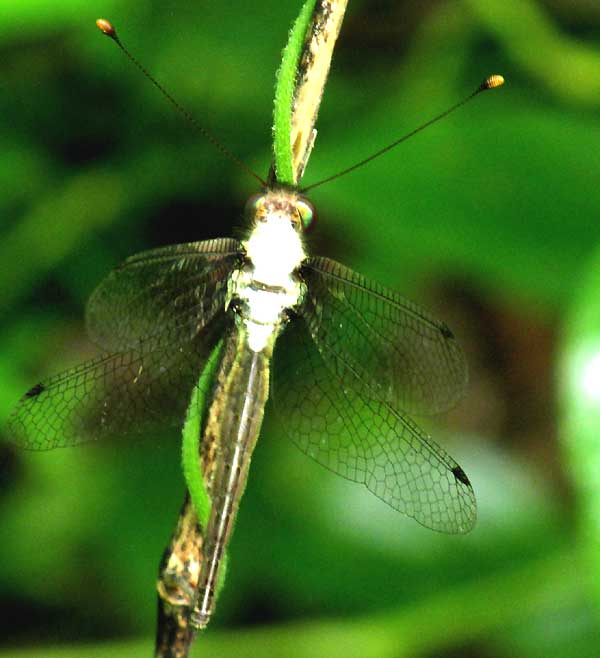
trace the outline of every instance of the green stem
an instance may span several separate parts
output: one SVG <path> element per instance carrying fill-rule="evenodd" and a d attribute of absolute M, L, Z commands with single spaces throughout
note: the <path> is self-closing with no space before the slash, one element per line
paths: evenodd
<path fill-rule="evenodd" d="M 221 340 L 210 356 L 200 376 L 198 384 L 194 389 L 183 428 L 182 455 L 182 464 L 184 476 L 193 506 L 203 530 L 207 527 L 210 514 L 211 502 L 207 492 L 200 463 L 200 442 L 202 427 L 202 420 L 207 407 L 206 395 L 212 384 L 222 351 L 223 340 Z M 223 560 L 217 591 L 218 596 L 225 582 L 227 572 L 228 558 L 225 553 Z"/>
<path fill-rule="evenodd" d="M 183 429 L 182 456 L 182 463 L 184 476 L 194 509 L 203 528 L 208 524 L 211 503 L 204 482 L 200 466 L 200 444 L 202 417 L 206 407 L 206 394 L 214 377 L 215 371 L 220 358 L 223 341 L 220 341 L 209 358 L 200 376 L 198 384 L 194 389 Z"/>
<path fill-rule="evenodd" d="M 290 32 L 289 38 L 282 55 L 282 62 L 277 74 L 274 108 L 274 159 L 276 178 L 278 183 L 290 186 L 296 184 L 296 172 L 294 172 L 291 134 L 292 128 L 292 114 L 297 71 L 307 31 L 311 24 L 311 17 L 317 0 L 306 0 Z"/>

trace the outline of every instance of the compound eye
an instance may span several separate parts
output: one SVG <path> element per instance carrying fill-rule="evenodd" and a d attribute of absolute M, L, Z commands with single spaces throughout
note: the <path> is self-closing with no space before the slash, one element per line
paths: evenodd
<path fill-rule="evenodd" d="M 256 193 L 250 197 L 247 201 L 245 205 L 244 212 L 246 218 L 250 219 L 254 218 L 259 209 L 262 205 L 265 197 L 264 193 Z"/>
<path fill-rule="evenodd" d="M 311 229 L 314 225 L 316 217 L 316 212 L 314 207 L 311 203 L 303 199 L 297 201 L 296 207 L 302 223 L 303 229 L 305 232 Z"/>

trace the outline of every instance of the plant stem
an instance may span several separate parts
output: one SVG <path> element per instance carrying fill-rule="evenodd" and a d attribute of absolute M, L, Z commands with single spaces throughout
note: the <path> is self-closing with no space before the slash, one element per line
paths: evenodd
<path fill-rule="evenodd" d="M 158 588 L 159 598 L 155 655 L 158 658 L 187 658 L 195 634 L 189 623 L 189 615 L 194 603 L 194 595 L 198 582 L 202 557 L 203 531 L 188 493 L 181 510 L 174 533 L 161 561 L 159 572 Z"/>
<path fill-rule="evenodd" d="M 274 161 L 269 183 L 297 184 L 303 174 L 316 134 L 314 127 L 335 44 L 348 0 L 307 0 L 290 36 L 290 43 L 283 55 L 288 58 L 285 76 L 279 71 L 275 107 Z M 189 617 L 193 607 L 203 558 L 202 553 L 207 514 L 203 502 L 197 510 L 195 504 L 197 500 L 203 500 L 202 484 L 192 477 L 194 466 L 190 461 L 190 446 L 194 444 L 188 440 L 191 432 L 200 433 L 201 423 L 196 410 L 207 406 L 199 404 L 197 396 L 193 396 L 184 430 L 184 469 L 191 497 L 188 493 L 181 509 L 174 533 L 161 561 L 158 583 L 158 618 L 155 657 L 160 658 L 187 658 L 196 633 L 190 626 Z M 215 452 L 205 439 L 197 452 L 197 467 L 202 474 L 204 490 L 209 490 L 207 478 L 214 470 Z M 275 178 L 275 172 L 288 171 L 282 178 Z M 201 381 L 206 378 L 210 365 L 202 374 Z M 200 384 L 197 390 L 208 391 L 207 387 Z M 283 155 L 278 145 L 284 144 Z M 287 84 L 287 94 L 281 91 Z"/>
<path fill-rule="evenodd" d="M 330 66 L 334 47 L 341 27 L 348 0 L 311 0 L 314 5 L 310 19 L 306 21 L 304 15 L 310 2 L 305 4 L 299 17 L 290 34 L 290 39 L 283 54 L 282 64 L 278 73 L 274 112 L 274 161 L 269 183 L 276 182 L 287 185 L 297 185 L 302 177 L 316 137 L 315 124 Z M 299 44 L 298 29 L 304 30 L 301 52 L 296 51 Z"/>

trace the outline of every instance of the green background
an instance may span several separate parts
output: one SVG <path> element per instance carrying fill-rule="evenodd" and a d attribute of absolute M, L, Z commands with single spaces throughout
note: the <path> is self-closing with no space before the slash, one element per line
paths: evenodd
<path fill-rule="evenodd" d="M 533 657 L 598 656 L 600 652 L 600 399 L 593 366 L 600 338 L 600 6 L 593 0 L 350 1 L 318 123 L 319 135 L 304 181 L 307 185 L 360 159 L 465 96 L 489 73 L 503 73 L 508 83 L 364 169 L 316 190 L 312 198 L 320 213 L 310 246 L 420 302 L 453 327 L 466 353 L 472 375 L 468 395 L 454 411 L 424 423 L 465 469 L 474 485 L 479 505 L 478 526 L 466 537 L 439 536 L 387 508 L 363 488 L 331 475 L 296 450 L 267 415 L 231 547 L 227 582 L 212 626 L 194 649 L 197 656 L 396 658 L 403 656 Z M 241 233 L 244 200 L 256 191 L 255 182 L 218 154 L 178 116 L 93 25 L 100 15 L 113 21 L 125 43 L 170 90 L 239 157 L 264 175 L 269 170 L 274 73 L 299 2 L 243 2 L 109 2 L 2 0 L 0 16 L 0 426 L 22 393 L 41 378 L 95 354 L 82 328 L 85 300 L 109 269 L 134 252 L 152 246 Z M 157 564 L 172 530 L 184 494 L 177 433 L 155 440 L 108 443 L 46 453 L 22 453 L 5 441 L 0 452 L 0 656 L 149 656 L 153 648 Z"/>

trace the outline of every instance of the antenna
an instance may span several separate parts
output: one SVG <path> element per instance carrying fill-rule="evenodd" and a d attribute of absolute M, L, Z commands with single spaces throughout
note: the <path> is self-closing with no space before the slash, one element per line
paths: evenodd
<path fill-rule="evenodd" d="M 136 67 L 158 90 L 169 103 L 201 134 L 228 159 L 236 164 L 266 187 L 266 182 L 257 174 L 240 160 L 228 149 L 209 131 L 201 125 L 198 122 L 190 113 L 177 102 L 172 96 L 141 64 L 129 51 L 123 44 L 118 36 L 115 28 L 107 19 L 97 19 L 96 25 L 100 31 L 113 40 L 125 55 Z"/>
<path fill-rule="evenodd" d="M 355 164 L 339 172 L 306 187 L 301 190 L 301 193 L 305 193 L 310 190 L 343 176 L 359 168 L 377 158 L 428 127 L 444 118 L 473 99 L 477 95 L 484 91 L 502 86 L 504 82 L 503 76 L 495 74 L 486 78 L 475 91 L 470 94 L 465 98 L 448 109 L 420 126 L 401 137 L 387 146 L 377 151 L 371 155 Z"/>

